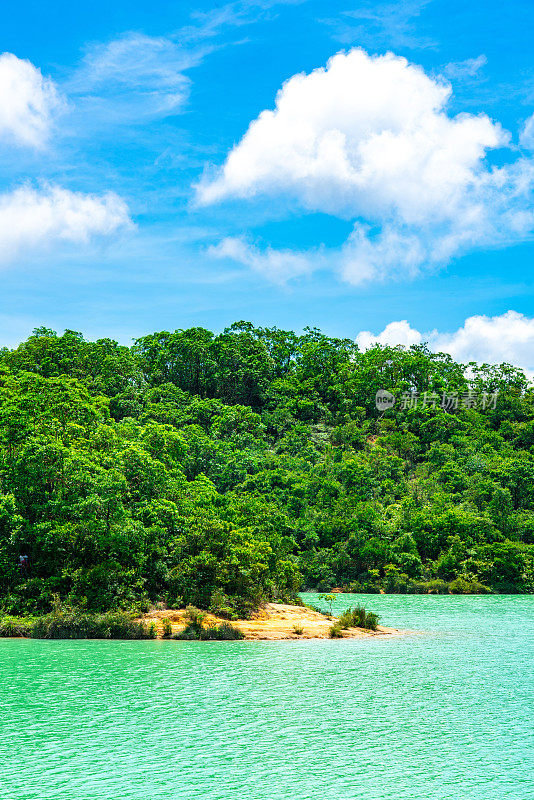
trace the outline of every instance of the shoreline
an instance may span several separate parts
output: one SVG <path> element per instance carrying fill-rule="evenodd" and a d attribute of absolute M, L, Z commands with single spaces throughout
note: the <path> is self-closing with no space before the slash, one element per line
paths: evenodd
<path fill-rule="evenodd" d="M 154 609 L 135 618 L 120 612 L 97 615 L 77 615 L 70 610 L 57 616 L 51 615 L 29 618 L 5 617 L 1 620 L 0 639 L 17 638 L 84 640 L 92 639 L 113 640 L 145 640 L 154 639 L 165 640 L 180 639 L 180 634 L 192 623 L 186 608 L 158 610 Z M 342 627 L 338 625 L 339 617 L 318 611 L 307 606 L 282 603 L 267 603 L 249 617 L 230 621 L 220 616 L 202 611 L 202 628 L 208 632 L 212 629 L 230 626 L 240 632 L 239 636 L 208 636 L 202 639 L 265 641 L 368 638 L 379 636 L 404 635 L 412 631 L 377 625 L 375 630 L 363 627 Z M 43 628 L 36 634 L 34 629 L 39 626 Z"/>
<path fill-rule="evenodd" d="M 328 616 L 304 606 L 276 603 L 267 603 L 263 608 L 256 612 L 248 619 L 231 620 L 231 625 L 242 631 L 245 640 L 267 641 L 317 639 L 328 639 L 330 630 L 338 618 L 334 616 Z M 185 610 L 164 610 L 149 612 L 138 619 L 148 624 L 154 623 L 157 629 L 157 639 L 163 638 L 163 620 L 168 619 L 171 624 L 173 636 L 185 628 Z M 376 631 L 360 628 L 349 628 L 341 632 L 340 638 L 366 638 L 399 634 L 405 631 L 379 625 Z M 205 625 L 218 625 L 226 621 L 222 618 L 208 613 L 205 618 Z"/>

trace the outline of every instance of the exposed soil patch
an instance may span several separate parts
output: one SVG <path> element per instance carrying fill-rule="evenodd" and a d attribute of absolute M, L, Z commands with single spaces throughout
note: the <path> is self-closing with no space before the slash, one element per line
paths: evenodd
<path fill-rule="evenodd" d="M 232 625 L 240 629 L 247 640 L 269 640 L 329 638 L 330 627 L 337 621 L 336 617 L 329 617 L 305 607 L 274 603 L 268 603 L 250 619 L 231 621 Z M 146 621 L 154 621 L 158 628 L 158 636 L 162 634 L 162 619 L 166 618 L 171 621 L 173 635 L 180 632 L 185 626 L 185 610 L 153 611 L 142 618 Z M 379 626 L 376 632 L 360 628 L 350 628 L 342 632 L 343 638 L 357 638 L 388 635 L 401 633 L 397 629 Z M 207 613 L 204 625 L 219 624 L 225 620 Z"/>

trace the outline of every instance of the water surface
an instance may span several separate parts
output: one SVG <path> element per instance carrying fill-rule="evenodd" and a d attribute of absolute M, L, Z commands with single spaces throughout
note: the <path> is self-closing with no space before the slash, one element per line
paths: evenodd
<path fill-rule="evenodd" d="M 534 640 L 534 597 L 362 596 L 342 595 L 336 601 L 337 609 L 359 602 L 381 614 L 383 624 L 418 630 L 420 634 L 364 640 L 318 640 L 275 642 L 133 642 L 0 640 L 0 797 L 4 800 L 265 800 L 526 800 L 534 795 L 533 672 Z"/>

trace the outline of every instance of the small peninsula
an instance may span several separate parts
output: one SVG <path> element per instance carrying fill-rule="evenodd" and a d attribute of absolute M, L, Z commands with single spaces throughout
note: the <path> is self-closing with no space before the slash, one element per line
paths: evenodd
<path fill-rule="evenodd" d="M 246 640 L 331 639 L 331 631 L 340 618 L 321 613 L 306 606 L 277 603 L 266 603 L 264 607 L 255 612 L 250 618 L 232 621 L 232 626 L 239 629 Z M 172 636 L 179 634 L 186 625 L 185 610 L 152 611 L 142 617 L 145 623 L 155 623 L 158 638 L 163 638 L 165 620 L 169 620 L 172 630 Z M 402 633 L 391 627 L 377 626 L 376 631 L 355 626 L 340 630 L 340 634 L 337 638 L 362 638 Z M 225 624 L 222 618 L 212 614 L 207 614 L 205 620 L 206 626 Z"/>

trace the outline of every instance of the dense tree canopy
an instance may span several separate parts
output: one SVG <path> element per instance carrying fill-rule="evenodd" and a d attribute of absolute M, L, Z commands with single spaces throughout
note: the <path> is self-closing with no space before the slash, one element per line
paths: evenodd
<path fill-rule="evenodd" d="M 359 591 L 534 591 L 534 395 L 523 373 L 509 365 L 461 365 L 424 347 L 378 347 L 360 353 L 352 340 L 329 338 L 314 328 L 301 334 L 237 322 L 218 336 L 202 328 L 156 333 L 139 338 L 130 349 L 108 339 L 89 342 L 70 329 L 61 336 L 42 327 L 15 350 L 0 350 L 0 607 L 15 612 L 48 610 L 55 595 L 93 610 L 141 606 L 152 602 L 191 603 L 227 614 L 245 613 L 268 598 L 291 598 L 301 585 L 326 589 L 338 584 Z M 391 390 L 397 401 L 387 412 L 376 411 L 375 394 L 381 389 Z"/>

